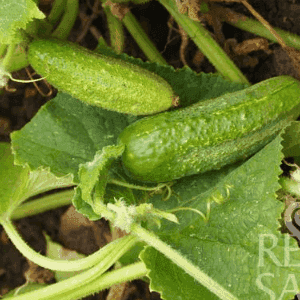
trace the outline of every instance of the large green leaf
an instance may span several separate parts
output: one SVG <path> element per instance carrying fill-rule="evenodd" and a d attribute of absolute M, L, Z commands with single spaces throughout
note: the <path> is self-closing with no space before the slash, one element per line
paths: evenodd
<path fill-rule="evenodd" d="M 105 146 L 114 144 L 118 135 L 128 123 L 125 115 L 90 106 L 66 94 L 60 93 L 55 98 L 43 106 L 31 121 L 19 131 L 13 132 L 11 136 L 13 149 L 15 154 L 15 162 L 20 165 L 28 164 L 33 171 L 40 166 L 46 167 L 50 167 L 51 172 L 61 176 L 69 174 L 73 174 L 75 182 L 78 182 L 78 173 L 79 165 L 92 160 L 97 150 L 101 150 Z"/>
<path fill-rule="evenodd" d="M 31 0 L 0 0 L 0 8 L 1 6 L 0 15 L 0 43 L 3 44 L 19 43 L 23 41 L 22 31 L 20 29 L 26 30 L 30 26 L 33 19 L 43 19 L 45 16 L 38 8 L 35 2 Z"/>
<path fill-rule="evenodd" d="M 11 152 L 11 145 L 8 143 L 0 143 L 0 187 L 1 185 L 0 194 L 0 223 L 8 219 L 15 208 L 21 203 L 30 197 L 46 191 L 72 185 L 72 178 L 69 176 L 58 178 L 48 171 L 40 168 L 33 172 L 30 172 L 29 168 L 14 165 L 14 158 Z"/>
<path fill-rule="evenodd" d="M 229 168 L 221 174 L 214 172 L 191 177 L 190 181 L 186 178 L 174 186 L 174 190 L 183 201 L 179 205 L 206 211 L 206 198 L 210 193 L 202 193 L 203 185 L 207 186 L 212 183 L 211 188 L 215 186 L 216 182 L 220 193 L 226 195 L 222 186 L 230 186 L 228 199 L 222 204 L 213 204 L 210 218 L 207 225 L 196 212 L 182 211 L 178 212 L 179 225 L 164 223 L 160 230 L 152 228 L 164 240 L 239 299 L 270 299 L 282 299 L 289 300 L 298 292 L 297 281 L 300 271 L 296 266 L 300 264 L 299 255 L 292 253 L 293 249 L 298 249 L 295 240 L 280 234 L 278 220 L 283 209 L 283 204 L 276 199 L 275 193 L 279 188 L 278 177 L 281 172 L 279 166 L 282 158 L 280 141 L 280 136 L 245 163 L 235 168 Z M 141 256 L 150 271 L 151 288 L 162 293 L 164 299 L 215 299 L 206 288 L 197 283 L 188 275 L 152 247 L 147 247 Z M 160 199 L 156 197 L 153 204 L 158 208 L 166 207 L 166 203 L 162 203 Z M 173 196 L 170 200 L 173 208 L 178 207 L 177 199 Z M 215 193 L 215 189 L 210 189 L 211 193 Z"/>

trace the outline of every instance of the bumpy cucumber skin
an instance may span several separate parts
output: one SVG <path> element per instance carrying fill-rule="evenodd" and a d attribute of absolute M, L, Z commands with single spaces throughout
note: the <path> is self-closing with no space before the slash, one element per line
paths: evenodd
<path fill-rule="evenodd" d="M 278 76 L 254 85 L 246 89 L 201 102 L 186 108 L 171 112 L 166 112 L 139 120 L 126 128 L 119 137 L 119 143 L 126 145 L 125 150 L 122 156 L 123 165 L 127 174 L 137 180 L 149 182 L 162 182 L 171 181 L 189 175 L 218 169 L 226 165 L 246 158 L 255 153 L 275 138 L 281 129 L 288 125 L 290 121 L 297 118 L 300 113 L 300 82 L 289 76 Z"/>
<path fill-rule="evenodd" d="M 29 62 L 37 73 L 45 77 L 47 81 L 60 90 L 68 93 L 78 99 L 89 104 L 102 107 L 109 110 L 136 115 L 145 115 L 152 114 L 169 109 L 176 98 L 170 85 L 161 77 L 151 72 L 140 67 L 121 60 L 98 54 L 72 43 L 53 39 L 51 40 L 35 40 L 29 45 L 28 58 Z"/>

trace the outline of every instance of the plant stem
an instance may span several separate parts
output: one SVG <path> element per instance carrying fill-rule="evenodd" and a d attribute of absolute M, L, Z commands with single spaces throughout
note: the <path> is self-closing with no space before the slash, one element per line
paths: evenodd
<path fill-rule="evenodd" d="M 259 36 L 264 37 L 274 42 L 278 43 L 278 42 L 274 36 L 264 25 L 257 21 L 253 19 L 249 18 L 245 16 L 246 20 L 239 20 L 236 22 L 231 22 L 228 20 L 224 21 L 229 24 L 230 24 L 235 27 L 252 33 Z M 286 31 L 276 27 L 272 27 L 282 38 L 288 47 L 289 46 L 297 48 L 295 49 L 300 49 L 300 37 L 297 35 Z"/>
<path fill-rule="evenodd" d="M 131 248 L 136 241 L 132 236 L 126 236 L 126 239 L 122 238 L 115 241 L 120 243 L 116 247 L 116 244 L 108 251 L 101 261 L 97 265 L 85 272 L 59 282 L 48 286 L 44 288 L 21 295 L 13 298 L 15 300 L 29 300 L 33 299 L 38 300 L 61 299 L 63 294 L 68 295 L 74 290 L 79 290 L 82 292 L 89 290 L 90 283 L 103 274 L 107 270 L 126 252 Z M 70 298 L 73 299 L 79 299 L 77 298 Z M 123 242 L 126 241 L 126 244 Z"/>
<path fill-rule="evenodd" d="M 112 13 L 109 6 L 104 6 L 103 8 L 106 15 L 109 32 L 110 36 L 110 40 L 111 46 L 116 53 L 119 54 L 123 52 L 125 40 L 123 25 L 121 21 L 115 16 Z"/>
<path fill-rule="evenodd" d="M 12 60 L 7 70 L 7 71 L 11 73 L 22 69 L 28 66 L 29 64 L 27 57 L 27 55 L 25 51 L 23 52 L 15 53 L 13 56 Z"/>
<path fill-rule="evenodd" d="M 55 0 L 52 6 L 51 11 L 47 18 L 50 24 L 51 23 L 54 27 L 58 21 L 61 16 L 62 15 L 66 5 L 66 1 L 68 0 Z"/>
<path fill-rule="evenodd" d="M 122 186 L 133 189 L 148 191 L 156 191 L 161 189 L 165 187 L 168 184 L 162 184 L 158 186 L 153 187 L 149 187 L 141 186 L 136 185 L 125 182 L 115 179 L 110 179 L 109 182 L 110 183 L 117 185 Z"/>
<path fill-rule="evenodd" d="M 202 271 L 193 263 L 180 254 L 180 253 L 167 244 L 161 240 L 153 233 L 146 230 L 139 225 L 133 224 L 131 227 L 132 233 L 136 235 L 139 239 L 145 241 L 149 245 L 153 247 L 157 250 L 162 253 L 168 258 L 192 277 L 194 278 L 209 290 L 216 295 L 221 299 L 226 300 L 239 300 L 223 287 L 210 277 Z"/>
<path fill-rule="evenodd" d="M 23 50 L 22 48 L 23 52 L 18 51 L 18 53 L 16 50 L 18 46 L 15 44 L 10 44 L 7 48 L 7 45 L 2 45 L 0 48 L 0 57 L 4 55 L 5 54 L 4 58 L 0 60 L 0 63 L 2 72 L 5 71 L 11 73 L 15 71 L 17 71 L 24 68 L 24 67 L 28 66 L 28 62 L 26 53 L 24 49 Z M 6 48 L 7 50 L 6 54 L 5 55 Z"/>
<path fill-rule="evenodd" d="M 72 29 L 78 15 L 79 9 L 79 4 L 78 0 L 67 0 L 65 12 L 63 16 L 61 21 L 58 26 L 52 34 L 52 37 L 55 37 L 64 40 L 69 36 L 71 29 Z"/>
<path fill-rule="evenodd" d="M 4 44 L 0 44 L 0 57 L 1 59 L 4 55 L 6 51 L 8 45 Z"/>
<path fill-rule="evenodd" d="M 11 216 L 11 219 L 15 220 L 34 215 L 53 209 L 67 205 L 72 204 L 72 199 L 74 195 L 74 189 L 70 190 L 67 190 L 57 193 L 49 195 L 46 195 L 41 198 L 36 200 L 32 200 L 21 205 L 14 210 Z"/>
<path fill-rule="evenodd" d="M 124 17 L 122 20 L 125 26 L 137 43 L 141 49 L 147 57 L 151 62 L 156 62 L 162 65 L 168 65 L 164 58 L 163 57 L 152 42 L 148 37 L 139 23 L 136 19 L 134 15 L 129 11 Z"/>
<path fill-rule="evenodd" d="M 19 234 L 12 223 L 9 221 L 7 221 L 2 223 L 4 229 L 11 240 L 18 250 L 27 258 L 40 266 L 51 270 L 66 271 L 77 271 L 89 268 L 96 264 L 98 262 L 105 258 L 108 254 L 110 252 L 115 248 L 118 249 L 120 242 L 123 246 L 121 253 L 127 246 L 131 247 L 136 241 L 136 239 L 128 236 L 124 239 L 118 239 L 104 247 L 88 257 L 77 260 L 68 261 L 51 259 L 40 254 L 35 251 L 30 247 L 26 243 Z"/>
<path fill-rule="evenodd" d="M 10 67 L 12 60 L 12 59 L 14 56 L 17 45 L 15 44 L 10 44 L 7 49 L 7 52 L 5 56 L 2 61 L 1 65 L 4 70 L 8 71 Z"/>
<path fill-rule="evenodd" d="M 190 37 L 198 47 L 214 66 L 218 72 L 228 79 L 234 82 L 245 83 L 249 84 L 248 80 L 232 61 L 218 44 L 211 36 L 209 32 L 198 22 L 191 20 L 189 17 L 179 13 L 174 0 L 159 0 L 162 5 L 166 8 L 176 21 Z"/>
<path fill-rule="evenodd" d="M 69 292 L 64 294 L 60 294 L 60 300 L 76 300 L 101 291 L 110 287 L 116 284 L 140 278 L 147 274 L 147 268 L 143 262 L 138 262 L 133 264 L 132 264 L 110 272 L 108 272 L 96 278 L 91 282 L 87 285 L 81 288 L 73 289 Z M 56 300 L 59 298 L 51 297 L 46 300 Z M 41 300 L 36 298 L 35 298 L 35 300 Z M 14 300 L 19 300 L 18 298 Z"/>

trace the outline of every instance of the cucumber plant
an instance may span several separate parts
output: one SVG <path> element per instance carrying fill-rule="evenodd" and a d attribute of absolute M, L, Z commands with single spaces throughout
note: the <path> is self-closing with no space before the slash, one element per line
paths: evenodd
<path fill-rule="evenodd" d="M 108 140 L 109 135 L 117 138 L 128 123 L 119 124 L 122 115 L 91 106 L 87 106 L 68 95 L 59 92 L 57 97 L 46 104 L 36 115 L 33 120 L 20 131 L 14 133 L 12 137 L 16 163 L 23 164 L 28 163 L 27 168 L 19 167 L 20 177 L 9 172 L 9 182 L 3 172 L 2 180 L 11 186 L 14 182 L 18 189 L 9 189 L 13 193 L 4 197 L 0 222 L 14 243 L 26 256 L 45 267 L 60 270 L 85 270 L 68 281 L 64 281 L 31 293 L 18 296 L 20 300 L 37 299 L 77 299 L 110 286 L 120 280 L 130 280 L 148 274 L 152 281 L 160 285 L 163 275 L 157 280 L 148 271 L 154 272 L 157 262 L 167 258 L 177 266 L 167 264 L 167 268 L 176 268 L 176 276 L 180 276 L 187 285 L 188 293 L 192 292 L 190 299 L 196 299 L 203 290 L 203 286 L 222 299 L 241 299 L 246 290 L 238 288 L 249 283 L 248 261 L 253 262 L 252 266 L 258 264 L 258 256 L 253 251 L 258 241 L 257 234 L 262 232 L 275 234 L 279 237 L 277 220 L 279 213 L 279 201 L 275 201 L 275 194 L 278 184 L 279 167 L 282 157 L 281 138 L 276 138 L 249 161 L 228 171 L 215 172 L 213 176 L 204 174 L 176 182 L 172 186 L 172 194 L 168 201 L 161 201 L 161 195 L 155 195 L 150 198 L 143 197 L 123 178 L 123 186 L 132 192 L 125 192 L 121 189 L 116 188 L 116 180 L 112 182 L 111 174 L 122 170 L 118 160 L 112 166 L 111 158 L 120 157 L 127 144 L 117 144 L 120 156 L 112 146 L 115 140 Z M 72 202 L 77 210 L 94 220 L 104 217 L 114 224 L 130 232 L 126 238 L 113 245 L 114 252 L 109 247 L 84 261 L 63 263 L 46 260 L 22 243 L 9 219 L 14 209 L 10 207 L 18 204 L 32 194 L 37 194 L 37 187 L 44 192 L 46 183 L 51 188 L 61 183 L 61 178 L 48 178 L 39 166 L 48 167 L 57 175 L 77 174 L 66 183 L 77 183 Z M 264 100 L 263 91 L 256 86 L 242 91 L 247 104 L 245 95 L 252 96 L 249 105 L 242 105 L 246 111 L 259 113 L 260 108 L 270 109 L 270 128 L 265 123 L 262 128 L 272 134 L 272 126 L 284 118 L 284 112 L 275 118 L 275 108 L 285 112 L 288 119 L 292 109 L 297 110 L 299 89 L 298 82 L 288 77 L 284 78 L 273 78 L 273 84 L 261 83 L 270 94 L 268 101 Z M 124 273 L 104 273 L 106 269 L 138 241 L 142 241 L 153 247 L 146 247 L 137 257 L 143 261 L 120 268 Z M 230 266 L 233 258 L 236 263 L 241 255 L 233 256 L 237 246 L 245 251 L 241 263 L 243 267 L 235 271 L 239 273 L 224 272 L 222 267 L 216 274 L 215 263 L 211 262 L 211 257 L 219 257 Z M 229 114 L 232 125 L 239 120 L 248 123 L 239 113 L 242 107 L 230 101 L 231 110 L 221 101 L 218 112 L 212 109 L 211 120 L 216 122 L 224 109 Z M 172 113 L 180 114 L 182 122 L 193 116 L 193 106 Z M 6 159 L 7 146 L 3 152 L 1 165 L 3 170 L 15 167 L 12 159 Z M 250 287 L 256 290 L 251 299 L 263 298 L 263 293 L 252 283 L 256 278 L 252 276 Z M 288 267 L 275 269 L 283 276 L 294 270 Z M 257 127 L 261 126 L 264 118 L 268 118 L 267 113 L 261 120 L 255 113 Z M 276 96 L 276 92 L 283 97 L 292 97 L 286 104 Z M 61 200 L 57 197 L 51 202 L 58 206 Z M 50 200 L 43 199 L 43 205 L 50 207 Z M 171 284 L 163 281 L 163 290 L 167 289 Z M 32 211 L 26 204 L 22 211 Z M 162 124 L 166 125 L 172 119 L 167 118 Z M 275 266 L 266 262 L 270 271 Z M 187 274 L 196 280 L 184 279 Z M 174 195 L 183 200 L 178 204 Z M 201 185 L 207 186 L 204 190 L 198 191 Z M 39 205 L 33 202 L 34 209 L 39 209 Z M 199 111 L 195 110 L 194 115 L 199 117 Z M 105 262 L 106 268 L 98 269 Z M 250 240 L 243 237 L 249 233 Z M 227 94 L 234 97 L 238 93 Z M 162 113 L 155 117 L 170 114 Z M 159 230 L 155 225 L 162 225 Z M 273 290 L 279 285 L 272 285 Z M 184 298 L 182 291 L 178 294 Z M 51 135 L 51 139 L 44 138 Z M 223 204 L 216 205 L 216 201 Z M 113 150 L 110 156 L 109 149 Z M 151 257 L 156 259 L 150 262 Z M 200 260 L 205 262 L 202 266 Z M 21 192 L 23 186 L 25 191 Z"/>
<path fill-rule="evenodd" d="M 87 105 L 63 95 L 60 102 L 57 98 L 48 102 L 28 125 L 12 136 L 14 159 L 9 155 L 10 145 L 0 145 L 0 171 L 1 193 L 0 222 L 13 242 L 28 259 L 53 270 L 83 271 L 70 279 L 23 294 L 20 288 L 12 296 L 17 300 L 79 299 L 120 282 L 149 276 L 151 288 L 169 299 L 198 299 L 200 294 L 203 299 L 213 299 L 215 294 L 221 299 L 243 299 L 247 294 L 247 299 L 265 299 L 267 290 L 273 298 L 292 297 L 284 284 L 284 278 L 299 278 L 299 271 L 290 264 L 283 268 L 271 260 L 265 260 L 264 266 L 259 266 L 258 241 L 261 235 L 272 235 L 280 246 L 274 253 L 282 258 L 289 250 L 285 251 L 286 239 L 278 232 L 278 220 L 281 202 L 276 200 L 275 194 L 278 189 L 278 178 L 282 156 L 282 137 L 277 137 L 249 161 L 226 173 L 227 167 L 217 172 L 190 177 L 172 184 L 172 194 L 167 201 L 156 201 L 155 196 L 146 198 L 134 197 L 133 188 L 127 185 L 128 193 L 118 190 L 111 181 L 107 190 L 113 189 L 117 201 L 108 197 L 105 202 L 101 201 L 101 180 L 111 180 L 109 176 L 95 176 L 96 170 L 109 169 L 109 163 L 105 164 L 101 150 L 118 136 L 122 124 L 114 121 L 127 117 Z M 130 234 L 84 260 L 63 262 L 52 259 L 46 260 L 22 242 L 10 219 L 14 216 L 23 217 L 66 204 L 61 194 L 51 200 L 43 195 L 41 199 L 34 200 L 17 207 L 22 202 L 30 197 L 62 185 L 62 179 L 43 172 L 43 168 L 48 168 L 58 176 L 72 174 L 74 181 L 64 182 L 67 186 L 76 184 L 77 167 L 86 162 L 86 184 L 76 188 L 76 197 L 65 193 L 65 198 L 79 204 L 76 208 L 89 213 L 88 199 L 98 209 L 107 210 L 107 218 L 118 226 L 130 230 Z M 9 13 L 19 5 L 8 0 L 6 5 L 2 7 L 5 20 L 2 24 L 4 34 L 1 38 L 0 56 L 4 58 L 1 69 L 5 77 L 14 69 L 27 65 L 24 57 L 16 65 L 15 44 L 21 42 L 33 18 L 45 18 L 35 5 L 27 5 L 18 16 Z M 179 13 L 175 2 L 160 1 L 213 64 L 219 73 L 235 82 L 247 82 L 246 78 L 234 65 L 210 36 L 208 32 L 197 23 Z M 196 89 L 198 94 L 206 93 L 193 80 L 196 75 L 172 70 L 175 80 L 181 84 L 187 96 L 191 87 Z M 63 23 L 63 36 L 67 36 L 71 29 L 69 5 L 75 7 L 76 1 L 55 1 L 52 11 L 57 15 L 57 2 L 65 12 L 58 27 Z M 197 214 L 179 210 L 174 202 L 174 195 L 183 200 L 181 204 L 201 212 L 206 201 L 196 201 L 209 199 L 207 211 L 212 211 L 210 222 L 204 224 Z M 153 247 L 143 247 L 138 251 L 134 250 L 129 252 L 138 262 L 134 263 L 122 260 L 132 246 L 141 241 Z M 154 227 L 148 227 L 150 221 L 159 225 L 160 217 L 173 222 L 169 210 L 178 213 L 179 224 L 164 222 L 159 231 Z M 293 127 L 289 140 L 293 141 L 293 157 L 299 155 L 299 139 Z M 119 258 L 123 267 L 117 270 L 106 272 Z M 63 72 L 60 68 L 49 73 L 51 61 L 46 65 L 45 75 Z M 206 194 L 197 189 L 207 181 L 211 183 L 205 186 Z M 90 161 L 98 149 L 100 153 L 98 160 Z M 80 187 L 82 192 L 89 188 L 93 192 L 79 195 Z M 38 22 L 36 33 L 44 31 Z M 270 276 L 261 281 L 255 275 Z M 72 73 L 65 73 L 63 80 L 69 79 Z M 233 123 L 234 111 L 229 111 L 229 116 Z M 292 94 L 297 109 L 298 98 Z M 270 132 L 277 121 L 272 119 Z M 232 272 L 232 263 L 239 267 Z M 222 202 L 222 206 L 214 206 L 215 202 Z M 73 9 L 72 20 L 77 19 Z M 276 93 L 270 89 L 270 98 Z M 216 192 L 210 193 L 217 183 Z M 298 37 L 294 36 L 289 40 L 296 41 Z M 149 107 L 150 115 L 155 108 Z M 174 139 L 170 136 L 175 150 Z M 280 286 L 281 282 L 284 287 L 282 292 Z M 194 138 L 196 134 L 186 135 Z M 190 114 L 184 115 L 189 120 Z M 264 124 L 264 130 L 269 127 Z M 93 178 L 96 184 L 91 184 Z"/>

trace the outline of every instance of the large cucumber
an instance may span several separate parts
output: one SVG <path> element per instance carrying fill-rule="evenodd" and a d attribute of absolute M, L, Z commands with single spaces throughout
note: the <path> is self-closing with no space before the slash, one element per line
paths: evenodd
<path fill-rule="evenodd" d="M 220 168 L 226 165 L 246 158 L 258 151 L 273 139 L 281 129 L 288 125 L 290 121 L 297 118 L 300 113 L 300 82 L 289 76 L 279 76 L 261 82 L 243 90 L 226 94 L 217 98 L 204 101 L 183 109 L 171 112 L 166 112 L 139 120 L 126 128 L 119 137 L 119 143 L 125 144 L 125 150 L 122 157 L 123 164 L 127 173 L 132 177 L 141 181 L 154 182 L 164 182 L 190 175 Z"/>
<path fill-rule="evenodd" d="M 29 46 L 28 55 L 28 59 L 33 68 L 41 75 L 46 77 L 47 81 L 60 90 L 69 94 L 89 104 L 102 107 L 109 110 L 136 115 L 145 115 L 160 112 L 168 109 L 174 104 L 178 102 L 178 97 L 175 96 L 171 87 L 165 80 L 156 74 L 140 67 L 118 59 L 95 53 L 77 45 L 69 42 L 52 39 L 53 40 L 35 40 Z"/>

